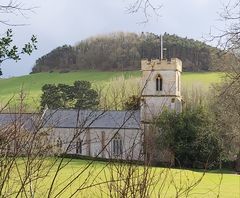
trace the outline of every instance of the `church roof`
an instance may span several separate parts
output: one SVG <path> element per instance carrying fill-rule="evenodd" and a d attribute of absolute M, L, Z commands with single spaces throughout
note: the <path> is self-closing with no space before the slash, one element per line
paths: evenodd
<path fill-rule="evenodd" d="M 72 110 L 60 109 L 58 110 L 46 110 L 43 117 L 45 127 L 62 128 L 75 128 L 79 127 L 90 128 L 106 128 L 117 129 L 121 128 L 126 129 L 140 129 L 140 111 L 100 111 L 82 110 L 70 109 Z"/>
<path fill-rule="evenodd" d="M 33 131 L 35 129 L 36 125 L 36 120 L 38 120 L 38 114 L 34 114 L 22 113 L 20 114 L 16 113 L 0 113 L 0 127 L 2 128 L 13 125 L 19 125 L 24 128 L 30 131 Z"/>

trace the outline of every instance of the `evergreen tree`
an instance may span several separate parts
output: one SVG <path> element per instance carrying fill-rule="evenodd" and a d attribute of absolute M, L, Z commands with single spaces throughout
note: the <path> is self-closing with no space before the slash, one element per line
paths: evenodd
<path fill-rule="evenodd" d="M 42 92 L 43 92 L 41 96 L 41 107 L 43 110 L 46 106 L 50 109 L 56 109 L 60 108 L 64 106 L 61 98 L 61 94 L 59 89 L 56 85 L 52 84 L 45 84 L 42 88 Z"/>
<path fill-rule="evenodd" d="M 85 109 L 90 109 L 96 107 L 99 103 L 99 99 L 98 94 L 95 90 L 91 89 L 91 83 L 87 81 L 76 81 L 74 82 L 73 91 L 75 95 L 76 102 L 74 107 L 76 108 Z"/>
<path fill-rule="evenodd" d="M 176 164 L 180 166 L 198 168 L 210 168 L 218 163 L 220 152 L 220 146 L 218 137 L 216 129 L 214 124 L 213 117 L 208 110 L 201 106 L 199 106 L 194 108 L 185 110 L 181 113 L 166 111 L 162 113 L 157 121 L 157 126 L 159 127 L 158 142 L 159 149 L 166 148 L 166 147 L 171 149 L 175 155 Z"/>
<path fill-rule="evenodd" d="M 99 103 L 99 99 L 98 94 L 96 91 L 91 88 L 91 83 L 87 81 L 75 81 L 74 85 L 58 84 L 57 86 L 53 84 L 47 84 L 42 87 L 41 106 L 42 110 L 46 106 L 51 109 L 66 108 L 71 108 L 90 109 L 95 108 Z"/>

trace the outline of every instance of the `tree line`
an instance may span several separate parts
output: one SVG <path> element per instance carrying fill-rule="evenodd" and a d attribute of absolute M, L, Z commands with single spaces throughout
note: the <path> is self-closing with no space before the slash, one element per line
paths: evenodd
<path fill-rule="evenodd" d="M 152 33 L 143 33 L 139 34 L 133 33 L 116 32 L 110 34 L 92 37 L 89 38 L 80 42 L 74 46 L 64 45 L 53 50 L 47 54 L 36 60 L 36 62 L 32 70 L 32 73 L 43 72 L 58 71 L 65 72 L 84 69 L 107 70 L 117 71 L 128 70 L 140 70 L 140 63 L 141 59 L 146 58 L 150 59 L 159 58 L 160 54 L 160 36 Z M 196 40 L 180 37 L 176 35 L 171 35 L 166 32 L 163 36 L 164 42 L 164 58 L 169 59 L 175 57 L 180 58 L 183 62 L 183 69 L 186 71 L 202 71 L 215 70 L 219 65 L 228 63 L 230 60 L 227 55 L 223 56 L 217 56 L 221 51 L 202 42 Z"/>

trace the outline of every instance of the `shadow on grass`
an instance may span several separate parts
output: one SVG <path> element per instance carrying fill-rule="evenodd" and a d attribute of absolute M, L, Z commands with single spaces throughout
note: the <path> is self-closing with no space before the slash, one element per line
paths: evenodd
<path fill-rule="evenodd" d="M 197 169 L 188 169 L 195 172 L 204 172 L 208 173 L 223 174 L 237 174 L 237 172 L 235 170 L 231 169 L 217 169 L 211 170 Z"/>

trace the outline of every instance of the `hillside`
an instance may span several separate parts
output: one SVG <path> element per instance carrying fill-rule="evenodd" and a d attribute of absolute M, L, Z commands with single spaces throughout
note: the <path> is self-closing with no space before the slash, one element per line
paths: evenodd
<path fill-rule="evenodd" d="M 92 37 L 81 41 L 74 46 L 66 45 L 57 48 L 48 53 L 37 60 L 32 70 L 32 73 L 56 71 L 66 72 L 87 69 L 93 69 L 103 71 L 116 71 L 139 70 L 140 60 L 144 58 L 152 59 L 155 58 L 159 58 L 160 44 L 159 36 L 152 33 L 145 33 L 139 34 L 118 32 L 106 35 Z M 230 59 L 225 58 L 219 58 L 218 55 L 219 50 L 202 42 L 165 33 L 163 37 L 165 51 L 164 52 L 164 58 L 169 58 L 176 57 L 181 59 L 183 63 L 183 71 L 203 71 L 216 70 L 217 67 Z"/>
<path fill-rule="evenodd" d="M 118 72 L 105 72 L 89 71 L 85 70 L 85 71 L 62 73 L 52 72 L 54 73 L 40 73 L 18 77 L 11 78 L 7 79 L 0 79 L 0 106 L 3 106 L 14 94 L 17 99 L 21 89 L 23 90 L 27 97 L 26 97 L 25 101 L 28 106 L 30 110 L 35 109 L 39 105 L 39 101 L 41 93 L 41 88 L 44 84 L 53 83 L 57 84 L 60 83 L 71 84 L 77 80 L 90 80 L 95 88 L 100 89 L 106 85 L 109 84 L 117 89 L 121 89 L 121 83 L 125 83 L 124 89 L 129 90 L 126 96 L 133 94 L 136 89 L 138 82 L 139 84 L 140 71 Z M 219 82 L 221 79 L 222 74 L 215 72 L 206 72 L 200 73 L 184 72 L 182 76 L 183 88 L 201 88 L 207 90 L 212 83 Z M 107 90 L 109 95 L 111 95 L 110 90 Z"/>

